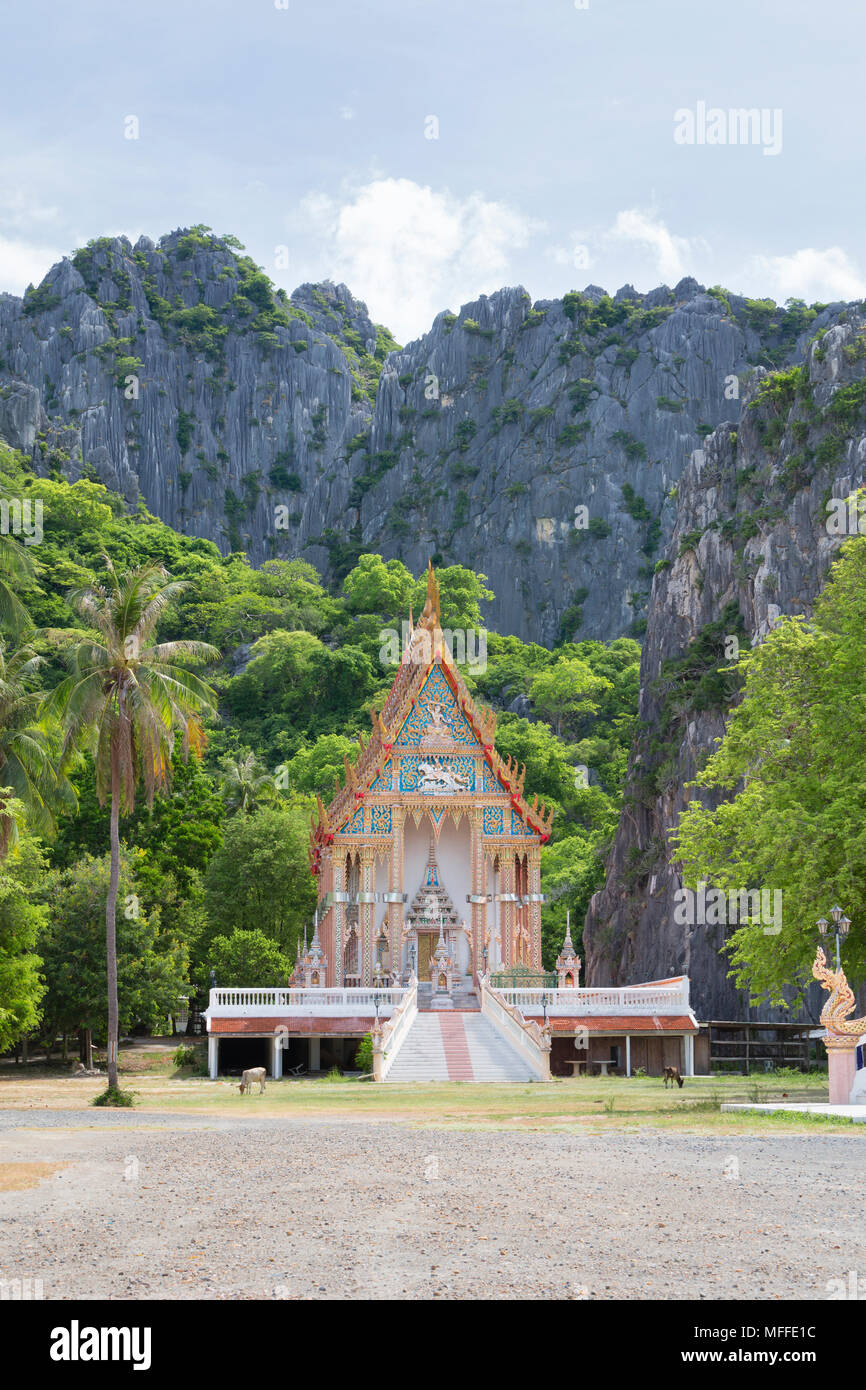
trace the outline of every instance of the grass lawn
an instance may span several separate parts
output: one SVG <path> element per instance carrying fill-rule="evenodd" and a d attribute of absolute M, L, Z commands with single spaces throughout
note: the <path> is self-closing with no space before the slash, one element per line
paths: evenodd
<path fill-rule="evenodd" d="M 848 1121 L 793 1114 L 721 1113 L 721 1102 L 827 1101 L 827 1083 L 825 1075 L 740 1077 L 731 1075 L 687 1078 L 683 1089 L 665 1089 L 661 1078 L 583 1077 L 531 1084 L 428 1083 L 399 1085 L 328 1079 L 268 1081 L 265 1095 L 240 1096 L 236 1082 L 213 1081 L 177 1072 L 167 1052 L 150 1056 L 147 1070 L 141 1055 L 124 1057 L 122 1085 L 136 1092 L 138 1110 L 235 1117 L 263 1115 L 304 1119 L 395 1121 L 416 1126 L 556 1131 L 600 1131 L 648 1126 L 698 1133 L 766 1133 L 814 1129 L 862 1134 L 866 1127 Z M 0 1084 L 0 1109 L 80 1109 L 105 1087 L 104 1079 L 71 1077 L 41 1068 L 4 1068 Z"/>

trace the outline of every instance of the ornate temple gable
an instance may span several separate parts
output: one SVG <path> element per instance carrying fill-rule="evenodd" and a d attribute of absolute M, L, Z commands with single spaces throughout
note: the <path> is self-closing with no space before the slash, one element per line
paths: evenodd
<path fill-rule="evenodd" d="M 311 817 L 310 862 L 313 873 L 319 873 L 322 848 L 333 843 L 334 834 L 369 835 L 390 834 L 382 807 L 371 806 L 364 815 L 364 803 L 368 795 L 390 797 L 396 794 L 457 797 L 503 798 L 501 834 L 548 840 L 554 813 L 535 797 L 530 805 L 523 797 L 524 767 L 499 755 L 494 746 L 496 715 L 490 708 L 476 705 L 450 653 L 440 625 L 440 604 L 438 584 L 431 564 L 428 568 L 426 605 L 416 625 L 410 620 L 411 633 L 393 683 L 381 711 L 371 710 L 372 733 L 368 741 L 359 735 L 359 754 L 354 764 L 345 758 L 345 783 L 335 783 L 335 794 L 328 808 L 318 799 L 318 816 Z"/>

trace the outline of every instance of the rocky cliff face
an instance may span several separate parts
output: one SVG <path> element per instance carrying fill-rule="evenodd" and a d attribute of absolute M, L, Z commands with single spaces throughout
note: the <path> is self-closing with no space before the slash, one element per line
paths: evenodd
<path fill-rule="evenodd" d="M 95 476 L 181 530 L 248 553 L 255 564 L 273 556 L 302 556 L 337 578 L 365 548 L 402 558 L 418 571 L 432 554 L 442 563 L 463 563 L 486 572 L 496 595 L 490 626 L 549 644 L 559 637 L 608 637 L 644 631 L 654 561 L 672 534 L 677 512 L 671 493 L 703 435 L 741 413 L 729 382 L 752 366 L 801 360 L 806 334 L 833 320 L 833 308 L 808 325 L 803 315 L 704 290 L 692 280 L 642 296 L 626 286 L 612 300 L 596 287 L 533 305 L 523 288 L 507 289 L 439 317 L 425 337 L 400 350 L 343 285 L 304 285 L 289 298 L 277 292 L 233 242 L 198 228 L 152 240 L 101 239 L 59 264 L 24 300 L 0 295 L 0 436 L 33 454 L 38 469 Z"/>
<path fill-rule="evenodd" d="M 312 532 L 321 532 L 328 490 L 324 476 L 343 463 L 347 442 L 369 424 L 377 377 L 393 339 L 375 326 L 344 286 L 301 287 L 291 299 L 274 294 L 266 278 L 234 247 L 196 229 L 166 237 L 157 245 L 143 236 L 133 248 L 126 239 L 102 239 L 53 268 L 40 286 L 23 299 L 0 295 L 0 434 L 13 445 L 33 454 L 38 468 L 95 477 L 136 504 L 140 492 L 149 509 L 180 531 L 213 539 L 223 549 L 246 549 L 256 563 L 276 554 L 298 554 Z"/>
<path fill-rule="evenodd" d="M 586 923 L 587 977 L 594 984 L 627 982 L 685 972 L 691 976 L 694 1005 L 702 1018 L 747 1017 L 747 999 L 726 980 L 719 954 L 725 928 L 676 925 L 674 893 L 682 884 L 667 839 L 691 793 L 687 786 L 725 728 L 721 708 L 697 695 L 699 675 L 725 663 L 725 638 L 759 642 L 780 615 L 809 614 L 843 536 L 827 534 L 828 498 L 844 499 L 866 479 L 866 321 L 862 305 L 833 316 L 837 321 L 809 347 L 802 375 L 756 373 L 745 394 L 738 428 L 718 427 L 687 466 L 679 486 L 674 532 L 653 582 L 641 670 L 640 717 L 644 724 L 630 763 L 628 788 L 604 887 L 592 900 Z"/>

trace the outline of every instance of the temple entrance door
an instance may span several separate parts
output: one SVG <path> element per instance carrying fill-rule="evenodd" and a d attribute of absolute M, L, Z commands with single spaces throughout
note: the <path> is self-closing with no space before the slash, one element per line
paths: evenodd
<path fill-rule="evenodd" d="M 433 934 L 429 932 L 418 932 L 418 951 L 417 974 L 419 982 L 424 983 L 429 980 L 430 972 L 430 962 L 433 950 Z"/>

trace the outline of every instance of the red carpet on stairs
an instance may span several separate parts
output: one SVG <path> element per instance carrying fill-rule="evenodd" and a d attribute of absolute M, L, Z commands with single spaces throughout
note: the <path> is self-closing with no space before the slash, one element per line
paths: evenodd
<path fill-rule="evenodd" d="M 438 1015 L 441 1031 L 449 1081 L 474 1081 L 474 1075 L 462 1017 L 459 1013 L 443 1012 Z"/>

